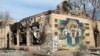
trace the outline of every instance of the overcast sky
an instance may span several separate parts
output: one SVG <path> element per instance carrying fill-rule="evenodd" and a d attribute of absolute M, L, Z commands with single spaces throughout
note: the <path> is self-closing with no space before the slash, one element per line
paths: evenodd
<path fill-rule="evenodd" d="M 13 18 L 14 18 L 18 21 L 19 21 L 24 18 L 28 16 L 29 16 L 40 13 L 41 12 L 46 11 L 52 9 L 50 10 L 55 9 L 56 9 L 56 6 L 62 1 L 64 0 L 0 0 L 0 11 L 9 11 L 9 12 Z"/>

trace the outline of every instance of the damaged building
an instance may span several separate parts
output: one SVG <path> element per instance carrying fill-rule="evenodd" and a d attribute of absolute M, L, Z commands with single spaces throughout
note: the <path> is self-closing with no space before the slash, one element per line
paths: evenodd
<path fill-rule="evenodd" d="M 76 12 L 78 13 L 73 13 L 73 11 L 67 12 L 69 11 L 65 12 L 65 11 L 62 6 L 66 5 L 64 3 L 66 2 L 62 2 L 62 3 L 58 5 L 56 10 L 51 10 L 35 15 L 27 17 L 23 19 L 19 22 L 14 23 L 11 27 L 11 37 L 9 38 L 10 48 L 18 49 L 22 49 L 30 51 L 39 52 L 54 52 L 59 50 L 74 51 L 78 51 L 80 47 L 81 44 L 83 44 L 87 46 L 89 48 L 91 48 L 100 47 L 99 41 L 96 40 L 100 39 L 97 37 L 100 37 L 99 34 L 100 36 L 99 30 L 100 32 L 100 21 L 98 20 L 93 20 L 88 16 L 80 15 L 79 11 Z M 65 8 L 66 9 L 67 11 L 67 8 Z M 95 28 L 95 32 L 94 30 Z M 68 11 L 69 9 L 70 10 L 69 8 Z"/>
<path fill-rule="evenodd" d="M 9 19 L 8 20 L 4 19 L 0 19 L 0 49 L 3 48 L 9 48 L 10 46 L 10 41 L 11 33 L 10 26 L 14 24 L 15 22 L 15 20 Z"/>

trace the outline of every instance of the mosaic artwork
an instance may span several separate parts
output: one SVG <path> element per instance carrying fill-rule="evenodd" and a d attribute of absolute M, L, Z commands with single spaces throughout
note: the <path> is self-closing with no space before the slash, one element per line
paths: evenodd
<path fill-rule="evenodd" d="M 82 27 L 83 29 L 83 24 L 78 21 L 79 20 L 69 19 L 68 18 L 65 20 L 59 20 L 57 21 L 59 25 L 58 29 L 59 39 L 60 41 L 60 45 L 70 48 L 70 47 L 74 47 L 79 46 L 80 42 L 81 43 L 80 39 L 83 34 Z"/>

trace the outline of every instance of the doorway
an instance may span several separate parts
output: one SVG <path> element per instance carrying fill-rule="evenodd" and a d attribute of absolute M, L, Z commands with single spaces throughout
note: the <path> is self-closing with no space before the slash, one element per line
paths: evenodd
<path fill-rule="evenodd" d="M 9 34 L 7 34 L 7 49 L 9 49 Z"/>

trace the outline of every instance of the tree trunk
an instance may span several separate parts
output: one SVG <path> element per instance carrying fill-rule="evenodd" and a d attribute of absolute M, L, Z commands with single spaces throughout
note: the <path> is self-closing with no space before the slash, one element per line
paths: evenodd
<path fill-rule="evenodd" d="M 86 8 L 84 3 L 84 13 L 86 13 Z"/>
<path fill-rule="evenodd" d="M 92 19 L 96 19 L 95 18 L 96 9 L 94 7 L 93 12 Z"/>

